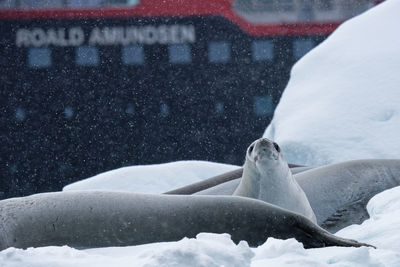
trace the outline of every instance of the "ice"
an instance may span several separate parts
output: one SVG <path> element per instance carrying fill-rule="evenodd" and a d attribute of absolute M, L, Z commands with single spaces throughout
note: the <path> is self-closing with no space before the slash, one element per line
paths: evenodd
<path fill-rule="evenodd" d="M 202 161 L 180 161 L 168 163 L 151 165 L 125 167 L 100 174 L 90 178 L 73 183 L 64 187 L 62 191 L 79 190 L 101 190 L 128 191 L 140 193 L 161 193 L 193 183 L 233 170 L 240 168 L 240 166 Z"/>
<path fill-rule="evenodd" d="M 275 111 L 274 116 L 264 135 L 279 143 L 288 162 L 306 165 L 321 165 L 353 159 L 372 158 L 398 158 L 400 154 L 400 144 L 398 137 L 400 125 L 400 74 L 400 37 L 396 33 L 400 24 L 400 1 L 384 1 L 384 3 L 342 24 L 331 36 L 296 63 L 291 72 L 290 80 Z"/>

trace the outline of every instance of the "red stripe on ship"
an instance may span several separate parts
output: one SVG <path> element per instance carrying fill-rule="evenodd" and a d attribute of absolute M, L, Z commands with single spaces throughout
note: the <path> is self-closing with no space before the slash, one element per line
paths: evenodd
<path fill-rule="evenodd" d="M 285 24 L 255 24 L 248 21 L 241 17 L 233 11 L 232 4 L 232 0 L 168 0 L 164 1 L 154 0 L 142 0 L 139 4 L 134 7 L 93 8 L 77 9 L 73 8 L 65 9 L 60 9 L 0 10 L 0 20 L 42 19 L 82 19 L 105 18 L 155 17 L 180 17 L 203 16 L 221 16 L 226 18 L 238 26 L 247 33 L 254 36 L 273 35 L 323 35 L 330 34 L 339 26 L 340 22 L 324 23 L 307 23 Z"/>

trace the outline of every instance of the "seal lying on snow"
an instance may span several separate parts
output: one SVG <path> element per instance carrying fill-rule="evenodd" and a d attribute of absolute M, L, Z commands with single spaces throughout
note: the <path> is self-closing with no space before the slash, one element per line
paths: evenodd
<path fill-rule="evenodd" d="M 183 196 L 151 195 L 117 192 L 91 191 L 76 191 L 39 194 L 26 197 L 8 199 L 0 201 L 0 250 L 10 247 L 25 248 L 35 246 L 67 245 L 78 248 L 91 248 L 95 247 L 136 245 L 154 242 L 176 241 L 186 237 L 195 237 L 199 232 L 229 233 L 234 241 L 246 240 L 251 246 L 257 246 L 265 242 L 268 237 L 285 239 L 294 237 L 308 248 L 331 246 L 357 246 L 367 245 L 358 242 L 337 237 L 332 235 L 302 216 L 258 200 L 243 197 L 223 196 Z"/>
<path fill-rule="evenodd" d="M 369 217 L 366 208 L 366 204 L 373 196 L 383 191 L 400 185 L 400 160 L 396 159 L 367 159 L 365 160 L 354 160 L 315 168 L 303 167 L 291 168 L 296 172 L 293 176 L 304 191 L 313 210 L 316 216 L 318 224 L 330 232 L 335 232 L 343 228 L 352 224 L 359 224 Z M 218 183 L 221 179 L 210 178 L 203 182 L 200 189 L 197 183 L 180 188 L 167 192 L 167 194 L 185 194 L 208 195 L 232 195 L 240 183 L 240 169 L 233 173 L 221 174 L 220 177 L 224 177 L 223 181 Z"/>
<path fill-rule="evenodd" d="M 234 192 L 233 195 L 253 198 L 261 200 L 300 214 L 306 217 L 316 224 L 316 218 L 307 198 L 304 192 L 293 177 L 288 165 L 283 157 L 278 144 L 265 138 L 262 138 L 252 143 L 247 150 L 245 163 L 243 169 L 243 174 L 239 185 Z"/>
<path fill-rule="evenodd" d="M 318 223 L 324 228 L 332 232 L 334 232 L 352 224 L 359 224 L 369 217 L 366 209 L 366 205 L 371 198 L 377 194 L 383 191 L 400 185 L 400 160 L 394 159 L 370 159 L 366 160 L 357 160 L 344 162 L 316 168 L 295 175 L 296 179 L 305 192 L 312 207 L 317 217 Z"/>
<path fill-rule="evenodd" d="M 366 205 L 373 196 L 383 191 L 400 185 L 400 160 L 392 159 L 369 159 L 367 160 L 354 160 L 311 169 L 293 175 L 296 180 L 303 189 L 316 216 L 318 224 L 330 232 L 335 232 L 343 228 L 352 224 L 359 224 L 369 217 L 366 209 Z M 231 195 L 238 186 L 240 182 L 240 178 L 233 177 L 232 181 L 226 178 L 226 182 L 214 185 L 205 190 L 201 190 L 195 193 L 198 195 Z M 177 189 L 173 191 L 181 194 L 185 194 L 184 190 Z M 190 185 L 185 188 L 192 189 Z M 209 179 L 210 184 L 214 179 Z M 197 188 L 194 184 L 192 187 Z"/>

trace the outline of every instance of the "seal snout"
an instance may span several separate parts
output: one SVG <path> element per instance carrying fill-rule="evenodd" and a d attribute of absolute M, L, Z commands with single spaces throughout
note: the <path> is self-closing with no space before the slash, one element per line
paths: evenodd
<path fill-rule="evenodd" d="M 257 142 L 261 144 L 262 145 L 268 145 L 272 143 L 272 141 L 266 138 L 262 138 L 257 141 Z"/>
<path fill-rule="evenodd" d="M 258 156 L 255 156 L 253 160 L 255 162 L 253 163 L 257 163 L 258 159 Z"/>

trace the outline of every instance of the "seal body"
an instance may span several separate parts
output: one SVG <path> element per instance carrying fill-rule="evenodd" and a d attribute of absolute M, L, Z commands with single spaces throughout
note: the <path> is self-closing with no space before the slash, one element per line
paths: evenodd
<path fill-rule="evenodd" d="M 0 201 L 0 250 L 10 247 L 22 248 L 43 246 L 66 245 L 77 248 L 91 248 L 96 247 L 136 245 L 155 242 L 177 241 L 185 237 L 194 237 L 200 232 L 223 233 L 229 233 L 235 243 L 245 239 L 251 246 L 256 246 L 265 242 L 269 236 L 282 239 L 294 238 L 303 243 L 306 248 L 333 246 L 357 246 L 366 245 L 355 241 L 336 237 L 321 228 L 302 216 L 258 200 L 240 197 L 226 196 L 193 196 L 149 195 L 132 193 L 96 191 L 76 191 L 39 194 L 26 197 L 8 199 Z"/>
<path fill-rule="evenodd" d="M 313 210 L 317 218 L 317 223 L 325 229 L 331 232 L 335 232 L 343 228 L 352 224 L 360 224 L 369 217 L 366 209 L 366 205 L 373 196 L 383 191 L 400 185 L 400 159 L 364 159 L 362 160 L 353 160 L 309 169 L 301 170 L 295 174 L 293 176 L 304 191 Z M 210 178 L 208 182 L 210 186 L 205 190 L 195 191 L 195 195 L 232 195 L 240 183 L 240 178 L 233 177 L 233 179 L 222 183 L 216 183 Z M 183 194 L 187 193 L 186 188 L 174 190 Z M 193 189 L 190 185 L 186 187 L 190 188 L 192 193 Z"/>
<path fill-rule="evenodd" d="M 278 206 L 283 208 L 300 214 L 306 217 L 316 224 L 316 218 L 305 193 L 294 178 L 287 163 L 284 159 L 280 150 L 279 146 L 275 143 L 265 138 L 261 138 L 252 143 L 247 150 L 246 155 L 242 178 L 239 185 L 232 195 L 258 199 Z"/>
<path fill-rule="evenodd" d="M 343 162 L 315 168 L 295 175 L 296 179 L 303 189 L 317 217 L 318 224 L 329 231 L 335 232 L 351 224 L 359 224 L 369 217 L 366 207 L 369 200 L 377 194 L 383 191 L 400 185 L 400 159 L 363 159 Z"/>

